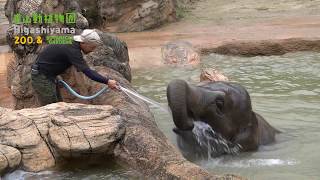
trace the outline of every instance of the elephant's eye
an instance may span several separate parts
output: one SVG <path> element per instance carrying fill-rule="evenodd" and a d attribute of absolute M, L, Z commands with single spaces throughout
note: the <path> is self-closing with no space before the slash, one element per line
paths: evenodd
<path fill-rule="evenodd" d="M 217 110 L 220 111 L 221 114 L 223 112 L 224 104 L 224 100 L 222 99 L 217 99 L 216 102 Z"/>

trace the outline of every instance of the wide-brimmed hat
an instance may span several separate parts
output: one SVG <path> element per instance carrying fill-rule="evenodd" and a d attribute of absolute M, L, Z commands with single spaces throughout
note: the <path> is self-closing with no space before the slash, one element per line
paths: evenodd
<path fill-rule="evenodd" d="M 101 39 L 99 35 L 95 30 L 96 29 L 86 29 L 79 35 L 77 35 L 73 36 L 74 41 L 81 42 L 85 42 L 101 44 L 102 43 Z"/>

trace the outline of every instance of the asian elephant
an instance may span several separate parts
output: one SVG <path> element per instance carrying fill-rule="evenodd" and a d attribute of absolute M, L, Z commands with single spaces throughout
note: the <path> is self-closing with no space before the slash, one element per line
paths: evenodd
<path fill-rule="evenodd" d="M 258 149 L 259 145 L 266 145 L 275 141 L 275 135 L 280 132 L 273 127 L 261 116 L 253 111 L 249 94 L 243 86 L 235 83 L 219 81 L 217 82 L 203 82 L 196 86 L 190 85 L 185 80 L 172 80 L 167 87 L 167 97 L 169 106 L 171 110 L 174 123 L 176 127 L 173 130 L 177 135 L 179 147 L 187 158 L 195 158 L 187 156 L 198 154 L 208 154 L 208 149 L 203 147 L 200 142 L 196 138 L 194 134 L 195 126 L 198 122 L 203 122 L 210 126 L 215 134 L 208 132 L 205 133 L 210 136 L 211 143 L 215 142 L 215 151 L 209 152 L 209 156 L 214 157 L 227 153 L 224 150 L 219 150 L 219 146 L 223 144 L 233 147 L 238 146 L 238 152 L 249 151 L 254 151 Z M 223 143 L 219 143 L 222 138 Z"/>

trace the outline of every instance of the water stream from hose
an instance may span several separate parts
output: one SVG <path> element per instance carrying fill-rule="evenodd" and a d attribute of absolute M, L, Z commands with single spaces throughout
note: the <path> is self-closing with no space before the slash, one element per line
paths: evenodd
<path fill-rule="evenodd" d="M 154 106 L 167 113 L 171 114 L 170 111 L 169 107 L 167 106 L 165 106 L 151 99 L 139 94 L 138 92 L 131 90 L 128 89 L 121 86 L 119 86 L 120 90 L 124 92 L 127 95 L 134 101 L 137 103 L 135 99 L 137 98 Z"/>
<path fill-rule="evenodd" d="M 137 103 L 138 102 L 134 99 L 138 98 L 145 102 L 146 102 L 154 106 L 167 113 L 170 113 L 170 110 L 168 106 L 164 106 L 158 102 L 155 101 L 151 99 L 141 95 L 137 92 L 132 90 L 130 90 L 119 85 L 119 90 L 120 90 L 130 97 L 133 101 Z M 89 96 L 85 96 L 81 95 L 72 89 L 65 81 L 61 80 L 58 81 L 72 94 L 80 99 L 89 100 L 93 99 L 97 97 L 108 90 L 107 86 L 105 86 L 99 91 L 93 95 Z"/>

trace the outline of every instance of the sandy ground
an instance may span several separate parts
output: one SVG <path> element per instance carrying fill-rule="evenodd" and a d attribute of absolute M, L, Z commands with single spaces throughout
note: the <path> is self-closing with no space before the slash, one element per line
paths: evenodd
<path fill-rule="evenodd" d="M 239 1 L 233 0 L 224 1 L 216 0 L 201 0 L 190 12 L 186 13 L 184 18 L 180 21 L 152 31 L 131 33 L 121 33 L 117 35 L 122 39 L 127 42 L 129 48 L 130 64 L 133 69 L 163 66 L 161 58 L 161 47 L 169 41 L 178 40 L 185 40 L 191 42 L 197 49 L 208 48 L 214 48 L 228 42 L 241 41 L 278 40 L 291 38 L 314 39 L 320 39 L 320 0 L 243 0 Z M 2 55 L 0 61 L 0 73 L 3 72 L 0 76 L 0 103 L 1 107 L 6 101 L 4 97 L 8 97 L 8 91 L 5 86 L 3 69 L 8 60 L 8 55 Z"/>

